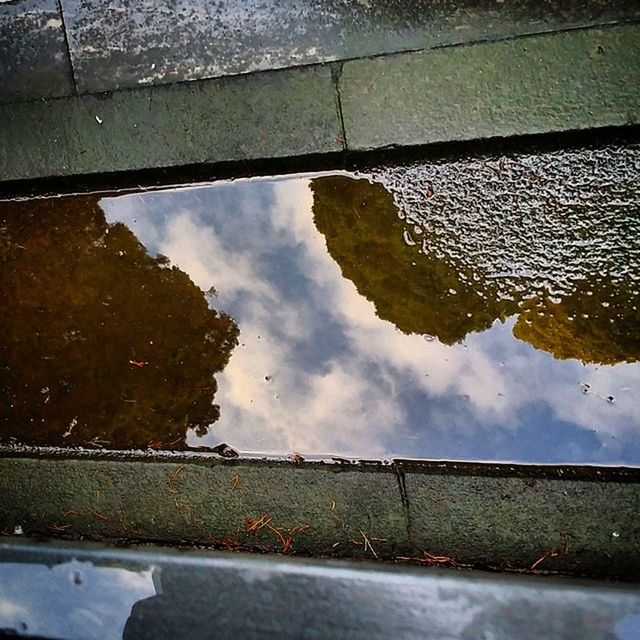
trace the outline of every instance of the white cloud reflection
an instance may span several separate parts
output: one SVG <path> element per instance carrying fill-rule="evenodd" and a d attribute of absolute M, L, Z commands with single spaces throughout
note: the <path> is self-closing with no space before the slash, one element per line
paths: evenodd
<path fill-rule="evenodd" d="M 123 221 L 152 253 L 164 253 L 204 291 L 213 286 L 219 292 L 212 305 L 232 314 L 241 328 L 240 342 L 225 370 L 217 376 L 221 417 L 203 440 L 191 435 L 190 444 L 229 443 L 240 449 L 271 453 L 331 454 L 378 458 L 404 456 L 467 459 L 515 460 L 528 462 L 573 461 L 616 463 L 631 459 L 638 464 L 640 412 L 640 369 L 637 365 L 585 366 L 576 361 L 561 361 L 511 337 L 512 319 L 485 332 L 468 336 L 464 344 L 449 346 L 422 336 L 401 334 L 392 323 L 377 318 L 374 305 L 359 294 L 352 282 L 342 277 L 311 217 L 313 198 L 307 177 L 272 180 L 239 181 L 196 188 L 104 199 L 100 201 L 109 221 Z M 580 382 L 590 383 L 592 392 L 584 396 Z M 613 404 L 605 400 L 610 394 L 617 398 Z"/>
<path fill-rule="evenodd" d="M 0 629 L 27 635 L 31 637 L 54 638 L 63 638 L 71 640 L 116 640 L 122 638 L 123 631 L 133 605 L 140 600 L 155 595 L 151 569 L 134 571 L 113 567 L 95 566 L 91 562 L 71 561 L 50 566 L 44 564 L 9 562 L 0 564 Z"/>

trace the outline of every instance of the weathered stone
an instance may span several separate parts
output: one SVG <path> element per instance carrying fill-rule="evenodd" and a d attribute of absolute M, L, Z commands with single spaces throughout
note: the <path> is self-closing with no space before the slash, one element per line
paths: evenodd
<path fill-rule="evenodd" d="M 369 59 L 345 62 L 339 83 L 347 146 L 353 150 L 541 133 L 640 123 L 640 41 L 636 24 L 615 27 L 574 31 Z"/>
<path fill-rule="evenodd" d="M 341 150 L 340 129 L 330 69 L 319 67 L 261 74 L 247 77 L 214 80 L 47 101 L 0 106 L 0 181 L 5 180 L 110 172 L 190 164 L 292 156 Z"/>
<path fill-rule="evenodd" d="M 64 28 L 62 18 L 55 0 L 21 0 L 17 2 L 0 3 L 0 103 L 66 96 L 73 95 L 74 89 L 71 65 L 66 45 Z"/>

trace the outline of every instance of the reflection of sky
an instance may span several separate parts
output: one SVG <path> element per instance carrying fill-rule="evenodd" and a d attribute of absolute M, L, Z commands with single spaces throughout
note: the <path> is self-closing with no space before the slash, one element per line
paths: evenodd
<path fill-rule="evenodd" d="M 419 335 L 406 335 L 376 316 L 373 304 L 360 295 L 327 252 L 323 236 L 316 230 L 311 211 L 313 199 L 306 176 L 285 179 L 238 181 L 188 189 L 121 196 L 100 201 L 109 222 L 124 221 L 151 253 L 164 253 L 205 292 L 213 285 L 218 293 L 211 305 L 229 313 L 240 323 L 240 342 L 225 370 L 218 376 L 221 417 L 204 438 L 191 437 L 190 444 L 213 445 L 224 441 L 242 450 L 281 454 L 292 452 L 383 458 L 412 457 L 532 462 L 584 462 L 639 465 L 640 461 L 640 368 L 636 363 L 611 366 L 584 365 L 574 360 L 559 361 L 512 336 L 513 319 L 468 337 L 463 344 L 447 346 Z M 581 382 L 592 386 L 585 396 Z"/>
<path fill-rule="evenodd" d="M 88 562 L 74 561 L 51 566 L 27 563 L 0 563 L 0 630 L 44 638 L 63 638 L 69 640 L 120 639 L 133 605 L 141 599 L 156 595 L 150 570 L 137 572 L 113 567 L 97 567 Z"/>
<path fill-rule="evenodd" d="M 637 640 L 640 629 L 640 599 L 637 589 L 540 581 L 532 579 L 501 579 L 484 575 L 466 576 L 459 572 L 390 572 L 363 570 L 347 564 L 330 568 L 316 564 L 258 560 L 237 556 L 233 559 L 163 557 L 153 568 L 143 568 L 125 554 L 96 564 L 73 560 L 54 565 L 40 564 L 31 552 L 17 553 L 32 562 L 0 562 L 0 635 L 73 640 L 136 638 L 180 638 L 317 637 L 382 638 L 389 629 L 396 629 L 395 637 L 422 637 L 427 627 L 432 638 L 561 638 Z M 281 611 L 289 611 L 284 628 Z M 527 629 L 520 629 L 523 619 L 528 621 Z"/>

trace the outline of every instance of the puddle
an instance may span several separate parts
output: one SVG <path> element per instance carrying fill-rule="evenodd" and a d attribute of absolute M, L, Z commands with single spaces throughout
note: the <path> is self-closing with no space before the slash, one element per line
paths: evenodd
<path fill-rule="evenodd" d="M 124 553 L 88 554 L 97 561 L 74 557 L 71 551 L 54 550 L 51 554 L 20 550 L 0 562 L 0 632 L 3 636 L 63 640 L 124 640 L 152 638 L 252 638 L 271 636 L 283 638 L 320 637 L 379 638 L 389 637 L 422 638 L 426 627 L 431 637 L 467 639 L 482 637 L 509 638 L 538 638 L 542 637 L 632 640 L 640 630 L 640 599 L 635 589 L 598 583 L 590 584 L 489 575 L 469 577 L 469 572 L 396 571 L 349 564 L 326 566 L 280 559 L 277 563 L 237 555 L 233 560 L 202 556 L 151 556 L 152 564 L 141 554 L 135 557 Z M 282 609 L 296 611 L 282 622 Z M 530 631 L 525 635 L 518 634 L 525 624 Z"/>
<path fill-rule="evenodd" d="M 113 566 L 100 566 L 91 562 L 74 560 L 58 563 L 52 558 L 47 562 L 0 562 L 0 631 L 2 635 L 73 640 L 108 639 L 119 640 L 125 637 L 136 637 L 131 629 L 139 617 L 138 610 L 157 593 L 160 570 L 154 567 L 120 568 L 114 561 Z"/>
<path fill-rule="evenodd" d="M 63 446 L 176 449 L 230 445 L 235 451 L 386 459 L 396 457 L 553 463 L 640 464 L 640 146 L 629 146 L 434 162 L 351 173 L 340 172 L 224 182 L 153 192 L 0 203 L 2 379 L 0 432 L 3 442 Z"/>

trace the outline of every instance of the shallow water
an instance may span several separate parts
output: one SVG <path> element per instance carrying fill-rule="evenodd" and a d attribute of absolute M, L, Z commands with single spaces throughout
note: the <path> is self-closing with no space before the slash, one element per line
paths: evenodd
<path fill-rule="evenodd" d="M 277 638 L 324 637 L 373 638 L 389 637 L 420 638 L 428 628 L 430 637 L 467 639 L 480 637 L 561 638 L 611 638 L 629 640 L 637 638 L 640 627 L 640 599 L 635 589 L 598 583 L 502 578 L 453 572 L 372 569 L 371 565 L 306 563 L 235 555 L 233 560 L 219 556 L 177 555 L 114 551 L 75 554 L 73 549 L 20 549 L 15 553 L 8 544 L 0 565 L 0 632 L 9 637 L 48 638 L 55 640 L 102 640 L 160 638 Z M 518 634 L 527 615 L 527 635 Z"/>
<path fill-rule="evenodd" d="M 339 172 L 223 182 L 152 192 L 0 203 L 2 378 L 0 430 L 3 441 L 70 446 L 176 449 L 227 444 L 241 452 L 382 458 L 400 457 L 552 463 L 640 464 L 640 148 L 629 146 L 376 168 L 361 174 Z"/>
<path fill-rule="evenodd" d="M 156 595 L 153 573 L 159 574 L 159 570 L 145 566 L 124 568 L 115 562 L 110 566 L 101 566 L 85 561 L 72 560 L 64 562 L 52 558 L 47 562 L 0 562 L 0 629 L 10 635 L 64 640 L 88 639 L 118 640 L 124 637 L 128 620 L 132 618 L 132 607 Z M 135 637 L 130 634 L 125 637 Z"/>

